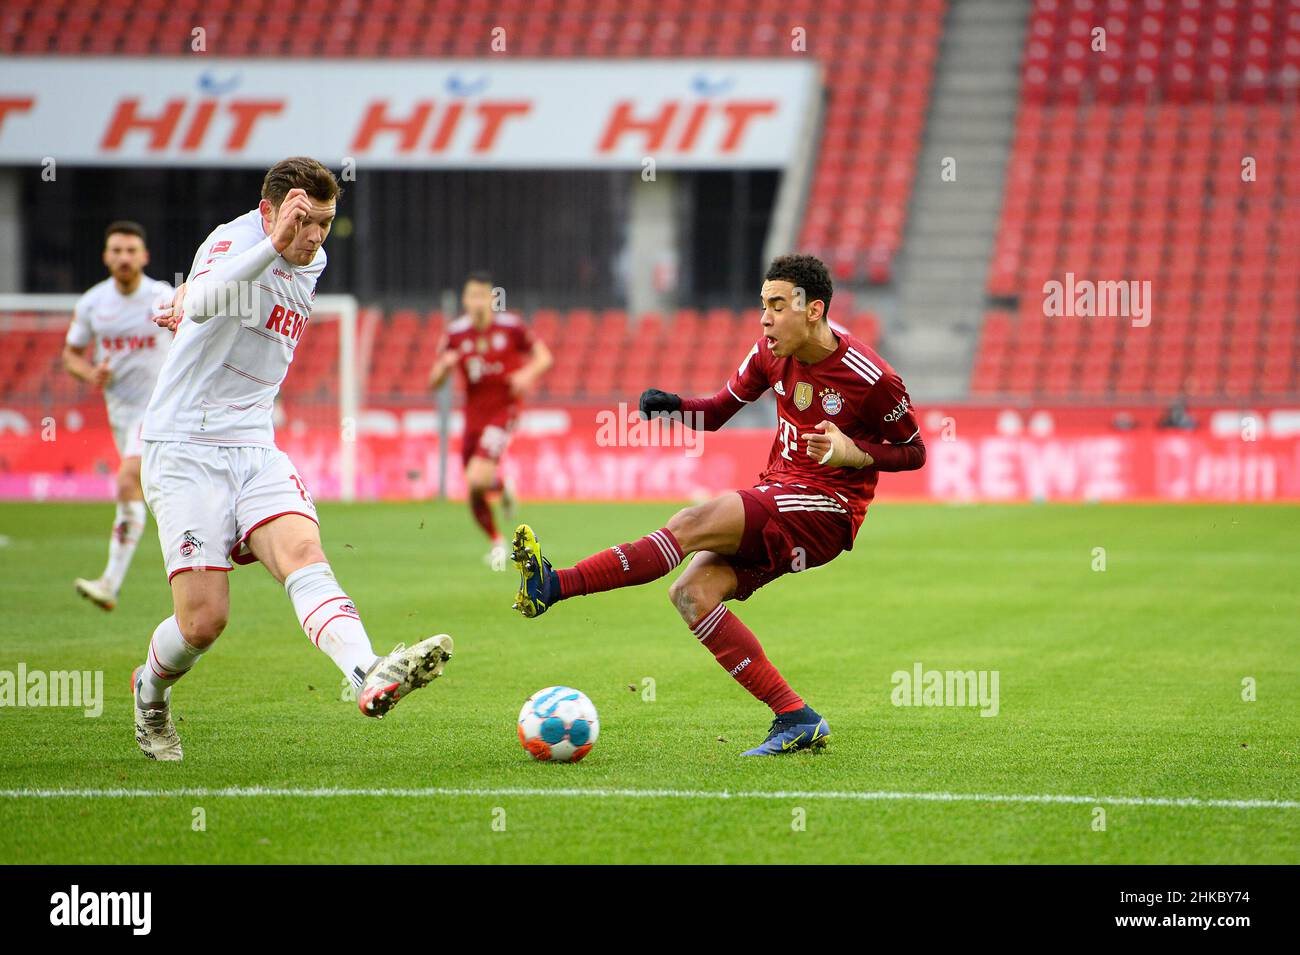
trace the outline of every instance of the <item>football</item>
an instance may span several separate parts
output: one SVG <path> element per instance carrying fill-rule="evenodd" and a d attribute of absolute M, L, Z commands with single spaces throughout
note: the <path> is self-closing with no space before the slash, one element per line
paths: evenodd
<path fill-rule="evenodd" d="M 584 758 L 594 746 L 599 734 L 599 720 L 594 704 L 583 692 L 565 686 L 551 686 L 538 691 L 527 700 L 520 711 L 517 727 L 519 739 L 525 750 L 536 760 L 552 762 L 576 762 Z"/>

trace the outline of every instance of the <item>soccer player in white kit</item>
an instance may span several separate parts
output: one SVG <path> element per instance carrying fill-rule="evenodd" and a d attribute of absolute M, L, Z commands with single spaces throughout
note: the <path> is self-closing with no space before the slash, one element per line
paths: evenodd
<path fill-rule="evenodd" d="M 63 365 L 70 374 L 102 390 L 120 462 L 116 483 L 116 510 L 105 569 L 97 579 L 76 578 L 75 591 L 105 610 L 114 610 L 121 587 L 144 528 L 146 516 L 140 477 L 142 446 L 139 427 L 171 341 L 171 333 L 153 323 L 154 315 L 172 299 L 172 285 L 143 274 L 149 260 L 144 228 L 137 223 L 120 219 L 106 228 L 103 261 L 111 275 L 90 288 L 77 300 L 63 351 Z"/>
<path fill-rule="evenodd" d="M 282 583 L 309 640 L 332 659 L 357 688 L 361 713 L 380 718 L 405 695 L 439 676 L 453 649 L 451 637 L 442 633 L 382 657 L 375 655 L 355 605 L 337 583 L 323 550 L 313 498 L 289 457 L 275 446 L 272 417 L 275 398 L 297 347 L 310 347 L 309 320 L 317 282 L 327 262 L 323 246 L 334 218 L 339 185 L 330 171 L 312 158 L 294 157 L 275 164 L 265 176 L 259 207 L 214 230 L 198 250 L 190 273 L 171 306 L 155 320 L 177 332 L 144 419 L 143 489 L 157 524 L 176 611 L 154 630 L 145 663 L 133 672 L 136 738 L 146 757 L 179 761 L 183 752 L 170 713 L 170 687 L 194 666 L 226 627 L 231 563 L 260 562 Z"/>

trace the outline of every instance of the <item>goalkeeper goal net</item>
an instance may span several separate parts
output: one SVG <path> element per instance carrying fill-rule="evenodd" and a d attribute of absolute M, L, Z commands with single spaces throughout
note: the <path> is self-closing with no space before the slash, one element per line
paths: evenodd
<path fill-rule="evenodd" d="M 101 393 L 65 372 L 62 363 L 64 340 L 78 296 L 72 295 L 0 294 L 0 500 L 111 500 L 118 460 Z M 361 386 L 357 348 L 358 303 L 352 296 L 323 295 L 316 298 L 308 330 L 282 386 L 275 413 L 277 444 L 288 453 L 318 499 L 355 500 L 357 489 L 357 439 Z"/>

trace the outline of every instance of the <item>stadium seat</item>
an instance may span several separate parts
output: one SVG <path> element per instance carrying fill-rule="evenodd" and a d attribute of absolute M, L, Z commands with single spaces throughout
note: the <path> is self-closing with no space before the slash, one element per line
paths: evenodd
<path fill-rule="evenodd" d="M 972 368 L 972 391 L 982 394 L 1050 394 L 1053 398 L 1228 397 L 1278 396 L 1294 385 L 1294 364 L 1267 358 L 1276 339 L 1294 340 L 1300 324 L 1294 251 L 1300 244 L 1291 177 L 1260 174 L 1254 182 L 1242 181 L 1242 156 L 1255 156 L 1259 169 L 1280 169 L 1298 123 L 1294 76 L 1284 68 L 1291 57 L 1300 66 L 1300 7 L 1293 3 L 1259 5 L 1203 2 L 1043 0 L 1033 5 L 1024 51 L 1021 100 L 1000 222 L 987 278 L 989 295 L 1017 298 L 1031 310 L 1041 304 L 1043 283 L 1068 271 L 1105 280 L 1150 279 L 1155 316 L 1147 329 L 1134 328 L 1121 317 L 1092 320 L 1073 384 L 1061 384 L 1065 358 L 1041 357 L 1037 366 L 1017 348 L 1007 375 L 1000 376 L 1004 337 L 1033 344 L 1038 333 L 996 313 L 989 313 Z M 1081 55 L 1090 28 L 1102 15 L 1115 54 Z M 1061 156 L 1080 160 L 1066 167 Z"/>

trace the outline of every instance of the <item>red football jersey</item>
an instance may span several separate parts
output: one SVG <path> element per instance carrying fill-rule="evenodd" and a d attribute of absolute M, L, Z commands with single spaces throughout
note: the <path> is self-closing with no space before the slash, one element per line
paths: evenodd
<path fill-rule="evenodd" d="M 875 468 L 825 467 L 809 456 L 803 434 L 812 433 L 822 420 L 831 422 L 858 444 L 908 444 L 920 435 L 912 404 L 899 375 L 876 351 L 851 335 L 836 331 L 840 343 L 833 354 L 815 363 L 808 365 L 792 357 L 774 358 L 764 337 L 758 340 L 727 384 L 733 396 L 745 404 L 759 398 L 770 386 L 777 396 L 777 431 L 766 467 L 758 483 L 802 484 L 837 495 L 849 508 L 855 534 L 872 499 L 879 474 Z"/>
<path fill-rule="evenodd" d="M 461 316 L 448 326 L 438 350 L 439 355 L 449 349 L 454 351 L 459 358 L 457 367 L 465 388 L 465 413 L 467 430 L 491 423 L 501 424 L 514 418 L 521 400 L 510 392 L 509 376 L 528 361 L 533 347 L 533 336 L 518 316 L 510 313 L 494 313 L 487 328 L 476 328 L 468 315 Z"/>

